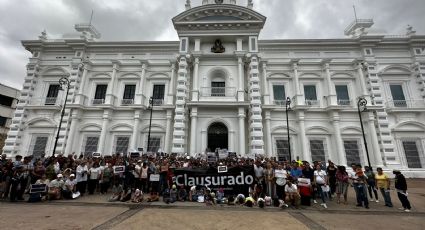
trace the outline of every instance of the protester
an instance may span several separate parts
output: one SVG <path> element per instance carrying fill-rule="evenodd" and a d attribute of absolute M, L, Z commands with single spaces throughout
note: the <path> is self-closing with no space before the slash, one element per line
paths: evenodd
<path fill-rule="evenodd" d="M 323 206 L 326 210 L 327 206 L 325 198 L 325 193 L 328 192 L 329 192 L 328 180 L 326 172 L 322 170 L 322 169 L 321 165 L 317 164 L 316 166 L 316 170 L 314 172 L 314 184 L 316 185 L 317 193 L 321 198 L 322 201 L 321 206 Z M 317 203 L 316 199 L 315 201 L 314 199 L 314 203 Z M 324 191 L 325 188 L 328 191 Z"/>
<path fill-rule="evenodd" d="M 297 209 L 299 206 L 299 202 L 300 196 L 298 188 L 296 184 L 292 183 L 292 180 L 288 180 L 287 184 L 285 185 L 286 201 L 287 204 L 290 204 L 296 207 Z"/>
<path fill-rule="evenodd" d="M 77 189 L 80 193 L 82 197 L 85 194 L 87 185 L 88 173 L 88 169 L 85 161 L 81 161 L 79 166 L 76 169 L 76 173 Z"/>
<path fill-rule="evenodd" d="M 376 189 L 376 184 L 375 173 L 374 173 L 372 168 L 370 168 L 367 166 L 365 166 L 365 175 L 367 178 L 367 187 L 369 194 L 371 203 L 372 202 L 376 201 L 377 204 L 379 202 L 377 188 Z M 373 195 L 374 193 L 375 197 L 375 201 L 373 198 Z M 372 191 L 373 193 L 372 195 Z"/>
<path fill-rule="evenodd" d="M 385 205 L 385 206 L 389 207 L 393 207 L 390 194 L 390 180 L 388 176 L 383 172 L 382 168 L 377 168 L 377 174 L 375 175 L 376 185 L 377 189 L 379 189 L 384 199 Z"/>
<path fill-rule="evenodd" d="M 93 195 L 94 193 L 94 192 L 99 184 L 99 179 L 101 176 L 101 169 L 99 163 L 95 162 L 91 168 L 88 171 L 89 178 L 88 183 L 88 189 L 89 195 Z"/>
<path fill-rule="evenodd" d="M 49 187 L 48 194 L 49 200 L 57 200 L 61 199 L 62 193 L 62 188 L 63 188 L 65 183 L 63 180 L 63 176 L 62 174 L 58 174 L 56 178 L 50 182 Z"/>
<path fill-rule="evenodd" d="M 340 199 L 342 193 L 344 200 L 344 204 L 347 204 L 347 197 L 349 182 L 349 177 L 345 167 L 343 166 L 338 166 L 338 168 L 336 174 L 336 187 L 337 199 L 337 203 L 339 204 L 341 200 Z"/>
<path fill-rule="evenodd" d="M 410 212 L 411 210 L 411 205 L 408 199 L 407 186 L 406 180 L 403 174 L 398 170 L 393 170 L 393 174 L 395 175 L 395 187 L 397 191 L 397 194 L 399 199 L 402 204 L 402 209 L 406 212 Z"/>

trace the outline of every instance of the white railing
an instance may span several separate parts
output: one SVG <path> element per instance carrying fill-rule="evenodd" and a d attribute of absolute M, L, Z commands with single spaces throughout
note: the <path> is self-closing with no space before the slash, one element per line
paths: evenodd
<path fill-rule="evenodd" d="M 286 100 L 275 100 L 272 102 L 276 105 L 282 106 L 286 106 Z"/>
<path fill-rule="evenodd" d="M 235 97 L 236 95 L 236 88 L 232 87 L 202 87 L 200 92 L 201 96 L 206 97 Z"/>
<path fill-rule="evenodd" d="M 153 106 L 160 106 L 164 104 L 164 99 L 153 99 L 152 104 L 153 102 Z"/>
<path fill-rule="evenodd" d="M 29 103 L 29 105 L 38 106 L 46 106 L 44 105 L 51 106 L 60 106 L 61 104 L 61 100 L 57 100 L 59 99 L 56 97 L 45 97 L 41 98 L 32 98 Z"/>
<path fill-rule="evenodd" d="M 105 103 L 105 99 L 92 99 L 92 105 L 101 105 Z"/>
<path fill-rule="evenodd" d="M 122 99 L 121 101 L 121 105 L 133 105 L 134 103 L 134 99 Z"/>
<path fill-rule="evenodd" d="M 425 101 L 423 100 L 391 100 L 393 101 L 388 101 L 386 104 L 387 107 L 396 108 L 425 108 Z"/>
<path fill-rule="evenodd" d="M 337 104 L 343 106 L 350 106 L 351 104 L 351 100 L 341 99 L 337 101 Z"/>
<path fill-rule="evenodd" d="M 310 106 L 319 106 L 320 105 L 320 101 L 318 100 L 305 100 L 305 105 Z"/>

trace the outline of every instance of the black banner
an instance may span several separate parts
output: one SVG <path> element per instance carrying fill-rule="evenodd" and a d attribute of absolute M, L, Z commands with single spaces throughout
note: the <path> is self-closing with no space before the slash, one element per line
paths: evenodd
<path fill-rule="evenodd" d="M 215 191 L 220 188 L 224 189 L 226 195 L 236 195 L 240 193 L 248 195 L 249 190 L 249 186 L 254 183 L 254 173 L 253 166 L 238 166 L 236 167 L 229 167 L 227 172 L 219 173 L 216 167 L 210 167 L 206 169 L 199 169 L 181 168 L 174 171 L 175 178 L 177 186 L 183 185 L 188 188 L 195 186 L 206 186 L 210 188 Z"/>

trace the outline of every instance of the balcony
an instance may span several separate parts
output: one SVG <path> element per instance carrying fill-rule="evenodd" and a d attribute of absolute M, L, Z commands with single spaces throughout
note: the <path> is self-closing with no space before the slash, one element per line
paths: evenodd
<path fill-rule="evenodd" d="M 282 106 L 286 106 L 286 100 L 274 100 L 273 103 L 275 105 Z"/>
<path fill-rule="evenodd" d="M 386 102 L 386 107 L 390 110 L 407 110 L 405 109 L 414 110 L 421 110 L 421 111 L 425 110 L 425 101 L 423 100 L 393 100 Z"/>
<path fill-rule="evenodd" d="M 56 97 L 44 97 L 40 98 L 33 98 L 29 101 L 27 106 L 31 108 L 38 109 L 38 108 L 43 109 L 60 109 L 62 106 L 63 102 Z"/>
<path fill-rule="evenodd" d="M 319 107 L 320 105 L 320 101 L 318 100 L 307 100 L 306 98 L 305 103 L 305 105 L 308 106 L 312 106 Z"/>
<path fill-rule="evenodd" d="M 92 99 L 92 105 L 101 105 L 105 104 L 105 99 Z"/>
<path fill-rule="evenodd" d="M 337 104 L 341 106 L 351 106 L 352 104 L 351 100 L 347 99 L 339 99 L 338 101 L 337 99 Z"/>
<path fill-rule="evenodd" d="M 164 99 L 153 99 L 152 104 L 153 102 L 153 106 L 160 106 L 164 104 Z"/>
<path fill-rule="evenodd" d="M 201 97 L 235 97 L 236 95 L 236 88 L 232 87 L 202 87 L 201 90 Z"/>
<path fill-rule="evenodd" d="M 134 104 L 134 99 L 122 99 L 121 101 L 121 105 L 124 106 L 129 106 Z"/>

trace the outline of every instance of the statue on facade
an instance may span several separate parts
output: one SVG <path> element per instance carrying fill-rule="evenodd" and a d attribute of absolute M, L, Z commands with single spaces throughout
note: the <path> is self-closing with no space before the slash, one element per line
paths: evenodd
<path fill-rule="evenodd" d="M 211 48 L 211 52 L 216 53 L 224 53 L 225 51 L 225 49 L 220 39 L 217 39 L 214 44 L 215 45 Z"/>

